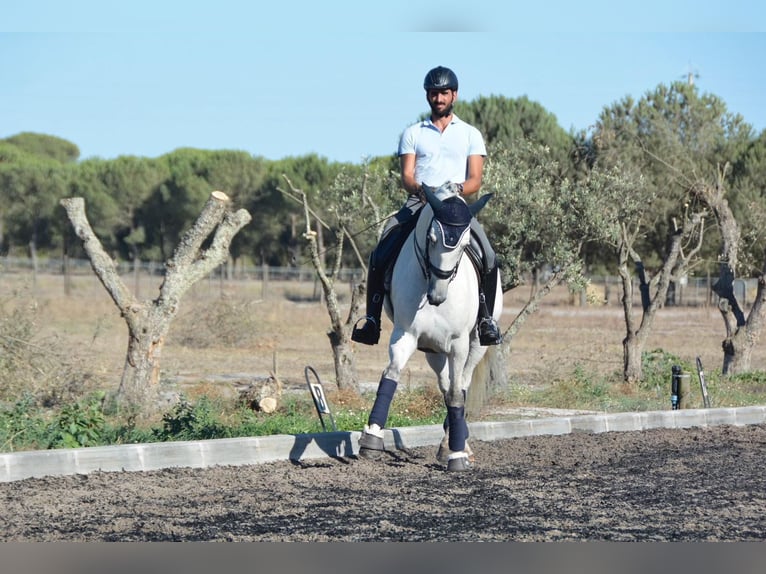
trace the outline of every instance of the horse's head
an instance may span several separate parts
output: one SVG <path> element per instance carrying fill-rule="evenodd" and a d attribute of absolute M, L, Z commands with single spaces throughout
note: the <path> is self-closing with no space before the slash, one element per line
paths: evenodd
<path fill-rule="evenodd" d="M 425 185 L 421 185 L 427 202 L 433 209 L 435 213 L 438 211 L 439 207 L 443 201 L 452 198 L 462 198 L 459 192 L 459 188 L 458 184 L 447 182 L 438 188 Z M 472 216 L 475 216 L 487 203 L 493 195 L 492 193 L 484 195 L 474 202 L 467 206 Z"/>
<path fill-rule="evenodd" d="M 446 184 L 437 189 L 424 187 L 427 203 L 432 208 L 433 214 L 425 239 L 424 253 L 425 267 L 428 284 L 427 296 L 430 304 L 438 306 L 446 299 L 449 284 L 455 276 L 464 251 L 470 242 L 470 223 L 472 218 L 486 203 L 490 196 L 485 196 L 477 202 L 469 206 L 457 191 L 457 186 L 453 184 Z M 478 207 L 472 208 L 479 203 Z"/>

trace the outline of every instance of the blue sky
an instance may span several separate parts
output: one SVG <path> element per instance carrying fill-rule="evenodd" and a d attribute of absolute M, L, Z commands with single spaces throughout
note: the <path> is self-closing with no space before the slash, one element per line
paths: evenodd
<path fill-rule="evenodd" d="M 181 147 L 242 150 L 271 159 L 315 153 L 332 161 L 360 162 L 364 157 L 394 153 L 400 131 L 427 109 L 422 87 L 423 75 L 436 64 L 452 67 L 461 79 L 460 99 L 469 101 L 481 95 L 527 96 L 555 115 L 563 128 L 588 129 L 604 107 L 628 95 L 636 97 L 693 72 L 700 90 L 722 98 L 731 112 L 740 113 L 758 132 L 766 128 L 766 8 L 754 1 L 731 0 L 725 5 L 707 0 L 624 3 L 614 1 L 552 2 L 536 7 L 516 2 L 474 4 L 450 0 L 422 5 L 398 0 L 367 5 L 363 0 L 323 4 L 287 2 L 260 7 L 254 2 L 211 1 L 110 3 L 93 1 L 69 2 L 28 0 L 6 6 L 0 26 L 0 139 L 24 131 L 56 135 L 78 144 L 82 158 L 127 155 L 155 157 Z"/>

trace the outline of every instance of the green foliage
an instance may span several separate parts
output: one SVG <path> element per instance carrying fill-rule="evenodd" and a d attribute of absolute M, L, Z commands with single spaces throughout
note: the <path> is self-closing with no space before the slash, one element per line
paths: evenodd
<path fill-rule="evenodd" d="M 549 268 L 562 270 L 568 283 L 580 282 L 586 246 L 592 243 L 604 244 L 616 241 L 622 221 L 642 207 L 630 192 L 636 183 L 618 171 L 595 169 L 585 177 L 574 179 L 562 178 L 560 168 L 548 149 L 542 145 L 520 140 L 511 148 L 497 146 L 492 149 L 486 166 L 483 191 L 495 195 L 478 217 L 488 230 L 503 266 L 504 291 L 515 286 L 523 276 Z"/>
<path fill-rule="evenodd" d="M 5 409 L 0 408 L 0 451 L 26 450 L 48 448 L 66 448 L 115 444 L 148 443 L 162 441 L 197 440 L 281 434 L 308 434 L 322 431 L 322 425 L 309 394 L 290 394 L 284 396 L 280 407 L 276 412 L 268 414 L 254 411 L 239 402 L 231 403 L 203 395 L 194 401 L 184 397 L 164 414 L 159 426 L 137 427 L 135 417 L 122 418 L 119 414 L 105 408 L 105 395 L 101 393 L 62 405 L 54 411 L 43 410 L 31 395 L 23 397 Z M 422 390 L 402 390 L 393 401 L 389 420 L 389 426 L 440 424 L 444 419 L 445 411 L 440 394 Z M 375 395 L 370 394 L 350 401 L 330 402 L 337 430 L 358 431 L 366 422 Z"/>
<path fill-rule="evenodd" d="M 59 412 L 57 417 L 53 424 L 49 448 L 72 448 L 92 446 L 102 444 L 102 436 L 104 432 L 106 421 L 103 410 L 104 393 L 97 393 L 84 402 L 77 402 L 64 405 Z"/>
<path fill-rule="evenodd" d="M 742 243 L 740 251 L 740 267 L 742 276 L 758 276 L 763 265 L 763 246 L 766 240 L 766 129 L 748 144 L 747 148 L 732 162 L 731 179 L 731 191 L 728 195 L 729 203 L 740 226 Z"/>
<path fill-rule="evenodd" d="M 163 416 L 161 428 L 154 431 L 155 436 L 159 441 L 172 440 L 203 440 L 219 438 L 228 438 L 231 434 L 229 429 L 217 419 L 213 410 L 213 405 L 209 398 L 202 396 L 194 405 L 184 398 L 175 405 L 172 410 Z"/>
<path fill-rule="evenodd" d="M 8 407 L 0 409 L 0 452 L 11 452 L 19 450 L 30 450 L 44 448 L 49 444 L 48 438 L 49 426 L 47 422 L 38 412 L 35 399 L 31 394 L 25 393 Z"/>
<path fill-rule="evenodd" d="M 78 147 L 74 144 L 64 139 L 49 135 L 28 132 L 24 132 L 1 140 L 15 146 L 19 149 L 28 154 L 57 161 L 63 163 L 73 163 L 79 158 L 80 152 Z"/>
<path fill-rule="evenodd" d="M 281 434 L 299 435 L 322 432 L 320 420 L 308 392 L 284 395 L 280 409 L 270 414 L 255 412 L 241 404 L 201 396 L 193 402 L 185 397 L 165 413 L 159 426 L 137 428 L 134 418 L 123 419 L 104 409 L 104 395 L 97 393 L 81 400 L 62 405 L 55 411 L 43 410 L 32 395 L 26 395 L 0 409 L 0 452 L 52 448 L 62 448 L 184 440 L 196 440 Z M 578 363 L 569 376 L 561 378 L 544 387 L 511 386 L 493 397 L 493 402 L 531 407 L 603 412 L 635 412 L 670 409 L 670 367 L 678 363 L 687 371 L 687 366 L 677 357 L 656 349 L 644 356 L 647 379 L 637 386 L 623 384 L 620 375 L 608 376 L 592 373 Z M 441 393 L 430 387 L 412 389 L 400 388 L 392 404 L 387 426 L 394 427 L 441 424 L 446 416 Z M 722 378 L 719 371 L 706 372 L 713 407 L 728 407 L 762 404 L 766 391 L 766 372 L 755 372 L 740 376 Z M 352 401 L 331 392 L 328 398 L 337 430 L 358 431 L 366 422 L 374 397 L 373 393 L 357 396 Z M 697 385 L 691 384 L 690 408 L 702 408 L 702 402 Z"/>
<path fill-rule="evenodd" d="M 705 212 L 693 193 L 696 185 L 715 182 L 717 170 L 725 163 L 743 162 L 746 152 L 753 142 L 752 129 L 740 116 L 728 113 L 724 102 L 713 95 L 699 93 L 696 87 L 677 81 L 669 86 L 660 85 L 637 101 L 629 97 L 606 108 L 601 113 L 592 137 L 593 162 L 603 167 L 618 167 L 626 173 L 642 174 L 642 185 L 634 192 L 643 197 L 648 208 L 641 215 L 641 232 L 634 247 L 649 266 L 664 260 L 668 246 L 667 238 L 674 220 L 681 222 L 687 213 Z M 718 240 L 715 233 L 708 233 L 703 253 L 704 258 L 711 262 L 707 267 L 709 271 L 717 271 L 712 263 L 716 259 Z M 743 207 L 747 203 L 732 196 L 733 201 Z M 737 218 L 745 214 L 741 208 L 734 212 Z M 708 229 L 716 229 L 712 221 Z"/>
<path fill-rule="evenodd" d="M 513 147 L 520 141 L 527 141 L 547 147 L 562 176 L 572 170 L 570 156 L 573 145 L 573 137 L 560 126 L 555 116 L 538 103 L 531 101 L 525 96 L 514 99 L 501 96 L 482 96 L 469 102 L 458 101 L 455 107 L 455 113 L 462 119 L 478 128 L 484 136 L 488 146 L 498 145 L 507 148 Z"/>
<path fill-rule="evenodd" d="M 582 365 L 577 364 L 570 378 L 559 381 L 550 389 L 549 395 L 555 404 L 550 405 L 560 408 L 571 408 L 566 405 L 581 405 L 581 408 L 600 410 L 605 410 L 609 402 L 610 390 L 610 384 L 605 378 L 594 376 L 586 372 Z"/>
<path fill-rule="evenodd" d="M 266 436 L 276 434 L 301 434 L 321 432 L 322 428 L 311 399 L 301 396 L 285 396 L 281 405 L 275 413 L 269 414 L 259 413 L 243 408 L 238 412 L 241 423 L 235 432 L 236 436 Z"/>
<path fill-rule="evenodd" d="M 650 389 L 654 389 L 669 388 L 672 374 L 672 367 L 677 366 L 681 367 L 682 372 L 696 372 L 696 366 L 689 363 L 676 356 L 661 349 L 654 350 L 642 353 L 642 379 L 640 384 L 643 388 Z"/>
<path fill-rule="evenodd" d="M 34 157 L 21 163 L 0 164 L 0 218 L 3 222 L 9 250 L 12 243 L 26 251 L 30 246 L 35 250 L 49 246 L 57 240 L 54 222 L 58 214 L 58 201 L 65 196 L 71 172 L 71 168 L 49 159 Z"/>
<path fill-rule="evenodd" d="M 361 167 L 349 166 L 340 171 L 326 190 L 322 204 L 330 218 L 336 234 L 344 229 L 355 243 L 360 253 L 367 254 L 373 249 L 389 216 L 399 209 L 405 198 L 404 192 L 400 191 L 399 174 L 387 167 L 365 162 Z M 346 261 L 350 265 L 359 266 L 360 262 L 355 257 Z"/>
<path fill-rule="evenodd" d="M 745 273 L 759 270 L 766 225 L 766 131 L 756 136 L 740 116 L 728 113 L 723 100 L 680 82 L 652 89 L 637 101 L 629 97 L 605 107 L 591 133 L 568 134 L 541 105 L 524 97 L 482 96 L 472 101 L 457 101 L 456 113 L 482 130 L 490 150 L 485 191 L 495 191 L 489 171 L 511 160 L 519 162 L 498 175 L 502 189 L 519 183 L 511 206 L 493 200 L 481 218 L 488 222 L 488 212 L 495 208 L 499 218 L 518 213 L 517 224 L 530 226 L 529 240 L 519 243 L 515 232 L 503 247 L 508 277 L 545 265 L 584 265 L 613 269 L 614 253 L 587 229 L 576 227 L 581 217 L 562 218 L 567 195 L 584 203 L 577 213 L 591 223 L 589 202 L 603 206 L 640 201 L 642 228 L 636 246 L 648 268 L 663 258 L 671 224 L 701 207 L 687 197 L 695 181 L 710 181 L 719 165 L 729 163 L 732 167 L 726 177 L 727 197 L 742 231 L 741 260 Z M 280 266 L 304 263 L 301 206 L 284 197 L 285 175 L 304 192 L 330 228 L 328 238 L 345 226 L 364 255 L 373 247 L 382 220 L 405 199 L 398 186 L 398 160 L 394 155 L 365 159 L 358 165 L 332 163 L 315 154 L 270 161 L 240 151 L 182 148 L 156 159 L 126 156 L 110 160 L 91 159 L 77 163 L 79 152 L 74 144 L 51 135 L 23 133 L 0 141 L 0 219 L 3 231 L 1 251 L 27 250 L 30 245 L 40 254 L 66 252 L 82 258 L 80 245 L 58 203 L 63 196 L 83 196 L 92 226 L 108 251 L 123 259 L 166 260 L 212 190 L 220 189 L 253 215 L 253 221 L 232 240 L 231 256 Z M 548 208 L 554 226 L 574 225 L 563 242 L 553 245 L 539 223 Z M 715 273 L 717 236 L 712 220 L 708 224 L 702 264 Z M 346 250 L 343 264 L 356 265 L 358 255 Z M 597 181 L 596 169 L 609 175 L 610 181 Z M 509 155 L 496 152 L 495 148 L 522 150 Z M 523 151 L 530 145 L 546 150 L 542 153 Z M 504 237 L 502 225 L 491 237 Z M 574 261 L 566 258 L 575 250 L 580 254 Z M 532 204 L 537 197 L 542 199 L 536 212 Z M 581 247 L 571 243 L 580 233 Z M 548 243 L 543 256 L 537 246 Z"/>
<path fill-rule="evenodd" d="M 754 371 L 731 376 L 723 376 L 718 368 L 710 372 L 706 371 L 706 378 L 712 407 L 733 407 L 753 405 L 762 405 L 766 399 L 766 371 Z"/>

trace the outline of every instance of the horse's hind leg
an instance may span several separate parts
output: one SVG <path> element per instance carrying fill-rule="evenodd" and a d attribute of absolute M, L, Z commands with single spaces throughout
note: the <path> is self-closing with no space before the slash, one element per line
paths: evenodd
<path fill-rule="evenodd" d="M 447 459 L 447 471 L 461 471 L 468 470 L 470 466 L 469 458 L 471 454 L 467 446 L 468 430 L 467 424 L 465 419 L 464 402 L 461 406 L 447 406 L 448 436 L 447 445 L 449 452 Z"/>
<path fill-rule="evenodd" d="M 460 353 L 456 353 L 452 357 L 438 356 L 428 356 L 428 362 L 437 374 L 440 388 L 444 397 L 447 413 L 444 424 L 445 434 L 436 455 L 438 461 L 447 466 L 447 470 L 452 471 L 467 470 L 473 460 L 473 453 L 467 442 L 469 433 L 465 417 L 465 404 L 466 390 L 462 385 L 462 368 L 458 369 L 457 365 L 463 365 Z"/>
<path fill-rule="evenodd" d="M 447 419 L 445 416 L 445 433 L 436 453 L 436 458 L 438 462 L 444 465 L 448 465 L 450 455 L 455 454 L 449 448 L 449 435 Z M 471 464 L 475 462 L 475 456 L 467 439 L 466 440 L 463 452 L 467 455 L 468 460 Z"/>

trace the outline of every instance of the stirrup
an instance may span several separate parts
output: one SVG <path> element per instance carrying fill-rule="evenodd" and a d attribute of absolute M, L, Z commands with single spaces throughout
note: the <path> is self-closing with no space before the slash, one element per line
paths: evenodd
<path fill-rule="evenodd" d="M 364 325 L 360 328 L 354 326 L 351 337 L 353 341 L 368 345 L 374 345 L 378 343 L 380 335 L 380 328 L 377 321 L 372 316 L 366 316 Z"/>
<path fill-rule="evenodd" d="M 503 338 L 495 321 L 490 317 L 481 319 L 478 326 L 479 340 L 481 346 L 490 346 L 502 343 Z"/>

